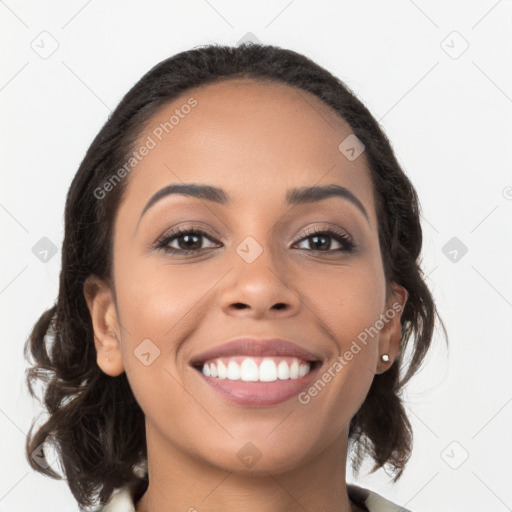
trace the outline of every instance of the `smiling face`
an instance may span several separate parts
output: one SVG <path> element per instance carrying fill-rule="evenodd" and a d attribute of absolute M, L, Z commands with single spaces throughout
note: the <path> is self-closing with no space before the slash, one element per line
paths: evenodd
<path fill-rule="evenodd" d="M 93 277 L 84 286 L 93 322 L 99 367 L 113 377 L 125 371 L 135 396 L 146 416 L 148 451 L 170 461 L 184 456 L 234 472 L 247 470 L 240 459 L 240 449 L 250 441 L 262 455 L 251 471 L 286 472 L 328 451 L 344 458 L 349 422 L 363 402 L 376 372 L 386 371 L 398 353 L 401 331 L 399 313 L 393 316 L 350 357 L 345 353 L 396 304 L 404 305 L 408 292 L 393 284 L 393 295 L 387 300 L 372 185 L 364 153 L 350 161 L 337 147 L 352 133 L 349 125 L 312 94 L 283 85 L 237 79 L 192 90 L 160 109 L 140 137 L 141 145 L 149 136 L 157 142 L 129 174 L 127 188 L 115 220 L 113 247 L 115 292 Z M 208 385 L 200 372 L 189 363 L 196 356 L 236 337 L 284 338 L 322 359 L 313 382 L 329 372 L 329 382 L 305 403 L 296 396 L 271 406 L 249 407 L 232 403 Z M 198 104 L 167 133 L 155 130 L 192 97 Z M 191 192 L 154 194 L 170 186 L 186 184 L 208 187 L 199 198 Z M 202 230 L 203 235 L 171 234 L 177 228 Z M 307 193 L 306 188 L 329 186 L 332 193 Z M 380 362 L 382 352 L 390 355 L 388 363 Z"/>

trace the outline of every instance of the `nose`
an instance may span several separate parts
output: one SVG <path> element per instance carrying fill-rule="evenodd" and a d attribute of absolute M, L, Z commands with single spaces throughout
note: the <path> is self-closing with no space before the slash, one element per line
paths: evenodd
<path fill-rule="evenodd" d="M 232 268 L 225 280 L 221 292 L 220 304 L 226 314 L 248 317 L 256 319 L 266 316 L 275 317 L 289 317 L 297 314 L 301 307 L 301 297 L 294 288 L 291 277 L 279 255 L 272 255 L 270 250 L 263 250 L 254 261 L 243 257 L 236 253 L 234 254 Z"/>

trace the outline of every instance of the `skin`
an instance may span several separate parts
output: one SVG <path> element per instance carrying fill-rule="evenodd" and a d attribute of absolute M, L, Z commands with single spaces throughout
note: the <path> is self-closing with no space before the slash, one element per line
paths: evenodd
<path fill-rule="evenodd" d="M 132 171 L 114 226 L 114 290 L 93 275 L 83 285 L 94 328 L 98 366 L 113 378 L 125 371 L 136 398 L 145 414 L 150 486 L 137 505 L 137 512 L 198 509 L 202 512 L 252 510 L 271 512 L 314 510 L 345 512 L 358 510 L 348 499 L 345 479 L 349 422 L 365 399 L 375 374 L 386 371 L 397 356 L 401 334 L 400 314 L 396 314 L 306 406 L 294 398 L 273 407 L 249 408 L 231 404 L 206 385 L 188 364 L 191 357 L 240 335 L 283 337 L 323 357 L 319 376 L 349 349 L 356 337 L 397 303 L 404 307 L 408 291 L 390 282 L 391 295 L 386 301 L 386 285 L 379 244 L 373 188 L 364 154 L 350 162 L 337 147 L 351 132 L 349 125 L 312 94 L 283 85 L 238 79 L 187 91 L 181 97 L 161 108 L 140 137 L 141 142 L 192 95 L 199 103 Z M 153 205 L 137 224 L 142 210 L 151 196 L 163 187 L 181 182 L 208 184 L 222 188 L 234 199 L 230 207 L 182 195 L 168 196 Z M 338 197 L 291 207 L 284 202 L 288 188 L 331 184 L 347 187 L 364 204 L 369 221 L 351 202 Z M 192 223 L 209 234 L 199 239 L 197 255 L 172 255 L 150 248 L 170 228 Z M 358 248 L 352 253 L 333 251 L 341 246 L 333 237 L 330 248 L 315 251 L 314 240 L 303 233 L 306 227 L 326 227 L 330 225 L 351 236 Z M 264 249 L 261 255 L 249 265 L 235 249 L 249 235 Z M 148 337 L 161 353 L 148 367 L 133 355 L 138 345 Z M 248 469 L 236 455 L 247 442 L 253 442 L 263 457 Z M 176 239 L 169 244 L 176 249 L 190 247 Z M 389 363 L 379 360 L 382 353 L 389 354 Z"/>

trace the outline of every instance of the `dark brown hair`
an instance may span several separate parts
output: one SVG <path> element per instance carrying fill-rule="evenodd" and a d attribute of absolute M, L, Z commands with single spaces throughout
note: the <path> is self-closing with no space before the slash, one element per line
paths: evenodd
<path fill-rule="evenodd" d="M 97 366 L 92 323 L 83 292 L 84 279 L 93 274 L 112 284 L 112 254 L 113 222 L 128 181 L 123 179 L 101 200 L 95 194 L 127 161 L 145 125 L 161 106 L 191 88 L 239 77 L 282 83 L 314 94 L 343 118 L 364 145 L 376 201 L 380 245 L 387 284 L 395 282 L 406 288 L 409 294 L 401 319 L 403 333 L 400 354 L 388 370 L 375 376 L 366 399 L 351 421 L 349 435 L 353 448 L 352 466 L 357 472 L 365 455 L 369 455 L 375 462 L 372 472 L 382 466 L 395 481 L 400 477 L 412 451 L 412 431 L 400 395 L 402 388 L 419 369 L 431 344 L 437 311 L 420 266 L 419 258 L 422 242 L 418 199 L 414 188 L 396 160 L 388 139 L 368 110 L 340 80 L 305 56 L 276 46 L 247 43 L 236 47 L 209 45 L 182 52 L 161 62 L 144 75 L 124 97 L 91 144 L 69 188 L 65 209 L 65 227 L 58 298 L 38 319 L 25 346 L 25 357 L 32 356 L 33 364 L 27 371 L 27 382 L 30 393 L 35 396 L 33 381 L 42 380 L 48 419 L 34 431 L 35 421 L 31 426 L 26 445 L 26 455 L 31 468 L 54 478 L 62 478 L 52 469 L 35 461 L 31 454 L 44 442 L 53 446 L 72 493 L 82 508 L 105 503 L 114 489 L 130 483 L 138 488 L 137 495 L 141 495 L 147 486 L 147 479 L 136 474 L 133 469 L 147 458 L 144 415 L 131 390 L 125 373 L 112 379 Z"/>

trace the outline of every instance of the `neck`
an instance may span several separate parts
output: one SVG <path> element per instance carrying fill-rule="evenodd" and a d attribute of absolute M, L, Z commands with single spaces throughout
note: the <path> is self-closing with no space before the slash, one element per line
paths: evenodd
<path fill-rule="evenodd" d="M 347 429 L 321 452 L 301 461 L 291 469 L 267 471 L 263 465 L 256 464 L 253 469 L 243 470 L 239 468 L 223 467 L 184 451 L 164 439 L 147 422 L 146 430 L 148 453 L 148 467 L 149 485 L 145 493 L 136 505 L 136 512 L 178 511 L 201 512 L 252 510 L 263 512 L 285 512 L 311 510 L 321 510 L 325 512 L 352 512 L 359 510 L 349 502 L 345 480 L 348 433 Z"/>

